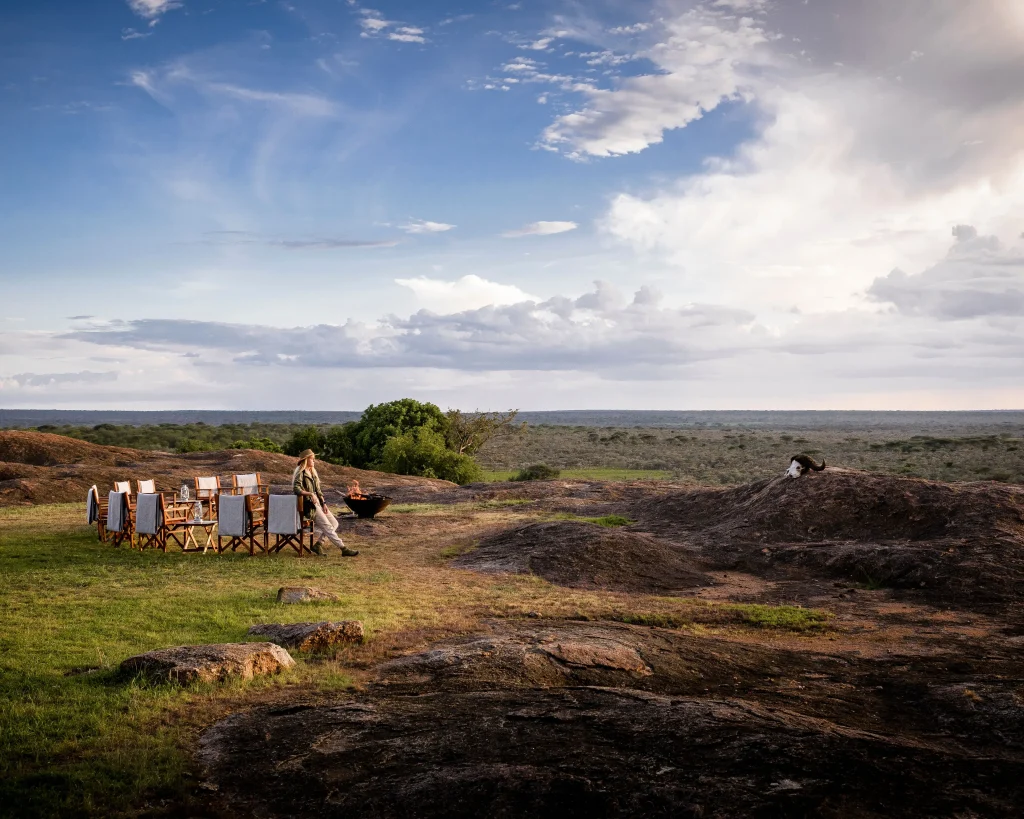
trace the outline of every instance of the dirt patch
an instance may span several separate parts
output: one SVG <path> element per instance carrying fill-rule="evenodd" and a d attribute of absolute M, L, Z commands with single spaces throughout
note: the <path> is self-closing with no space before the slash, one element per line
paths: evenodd
<path fill-rule="evenodd" d="M 559 521 L 520 526 L 487 538 L 474 550 L 457 558 L 452 565 L 477 571 L 496 573 L 535 574 L 557 585 L 581 588 L 601 588 L 655 594 L 665 594 L 712 584 L 711 580 L 694 567 L 692 558 L 684 547 L 669 544 L 651 536 L 621 529 L 611 529 L 587 522 Z"/>

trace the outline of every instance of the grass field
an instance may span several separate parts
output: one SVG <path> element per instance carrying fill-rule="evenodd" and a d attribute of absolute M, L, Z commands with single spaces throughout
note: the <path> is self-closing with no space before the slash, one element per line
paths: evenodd
<path fill-rule="evenodd" d="M 486 576 L 448 568 L 447 558 L 472 548 L 482 530 L 546 517 L 531 512 L 528 503 L 445 506 L 406 504 L 385 518 L 383 535 L 347 538 L 363 552 L 358 559 L 302 559 L 284 553 L 272 558 L 130 551 L 97 542 L 93 529 L 83 526 L 78 505 L 0 508 L 0 658 L 0 814 L 23 816 L 117 816 L 160 811 L 160 804 L 186 805 L 196 785 L 188 752 L 200 729 L 222 715 L 256 700 L 308 697 L 363 684 L 374 662 L 446 634 L 470 631 L 484 618 L 537 614 L 554 617 L 598 617 L 712 631 L 765 628 L 798 631 L 821 628 L 824 615 L 802 608 L 749 606 L 560 588 L 531 576 Z M 187 689 L 150 685 L 118 675 L 118 663 L 132 654 L 172 645 L 244 641 L 250 624 L 293 621 L 361 619 L 366 627 L 368 642 L 332 657 L 297 657 L 297 666 L 279 677 L 240 684 L 195 686 Z M 315 585 L 340 595 L 338 603 L 281 606 L 276 601 L 276 589 L 285 584 Z"/>
<path fill-rule="evenodd" d="M 506 479 L 528 464 L 544 463 L 562 470 L 562 477 L 611 480 L 672 478 L 712 485 L 740 484 L 783 473 L 792 454 L 804 452 L 833 465 L 895 475 L 947 481 L 962 480 L 990 480 L 1024 484 L 1024 439 L 1019 432 L 996 432 L 983 428 L 965 428 L 961 434 L 933 433 L 923 429 L 916 434 L 899 436 L 885 430 L 815 430 L 806 432 L 730 429 L 613 428 L 536 426 L 521 434 L 490 442 L 476 455 L 490 480 Z"/>

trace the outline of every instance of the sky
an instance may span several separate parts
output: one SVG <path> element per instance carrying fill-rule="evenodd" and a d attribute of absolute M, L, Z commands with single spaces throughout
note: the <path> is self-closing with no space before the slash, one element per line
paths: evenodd
<path fill-rule="evenodd" d="M 1024 409 L 1024 4 L 1017 0 L 478 0 L 7 0 L 0 8 L 0 406 L 8 408 L 350 410 L 406 396 L 465 409 Z"/>

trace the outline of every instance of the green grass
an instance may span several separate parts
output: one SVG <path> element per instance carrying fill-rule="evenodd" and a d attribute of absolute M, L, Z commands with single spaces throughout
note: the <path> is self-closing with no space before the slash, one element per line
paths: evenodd
<path fill-rule="evenodd" d="M 128 810 L 140 794 L 172 797 L 180 792 L 190 762 L 180 743 L 181 732 L 161 723 L 161 714 L 185 711 L 209 697 L 212 687 L 198 686 L 185 690 L 121 679 L 116 669 L 123 658 L 155 648 L 185 644 L 245 641 L 248 627 L 257 622 L 301 619 L 303 613 L 277 605 L 274 593 L 281 584 L 301 582 L 310 567 L 308 562 L 254 559 L 247 556 L 141 553 L 98 543 L 93 530 L 71 524 L 82 514 L 79 505 L 0 510 L 0 736 L 0 805 L 16 805 L 23 816 L 114 815 Z M 248 692 L 292 684 L 309 675 L 309 667 L 300 656 L 298 668 L 284 675 L 247 684 Z M 333 604 L 329 616 L 374 620 L 372 612 L 345 602 Z M 345 674 L 321 675 L 318 685 L 347 685 Z M 217 696 L 238 696 L 240 686 L 217 686 Z M 347 564 L 338 564 L 333 573 L 353 571 Z"/>
<path fill-rule="evenodd" d="M 654 480 L 666 480 L 672 478 L 672 472 L 665 470 L 657 470 L 594 467 L 590 468 L 560 469 L 560 480 L 589 480 L 612 481 Z M 510 481 L 520 470 L 509 471 L 484 471 L 484 480 L 488 482 Z"/>
<path fill-rule="evenodd" d="M 710 611 L 714 613 L 710 622 L 737 623 L 753 627 L 796 632 L 807 632 L 820 630 L 826 626 L 832 616 L 827 612 L 795 606 L 774 606 L 751 604 L 734 604 L 727 603 L 715 605 Z M 665 628 L 681 628 L 709 622 L 708 613 L 699 609 L 686 613 L 662 612 L 644 612 L 616 613 L 603 615 L 604 619 L 612 619 L 631 624 Z"/>
<path fill-rule="evenodd" d="M 597 517 L 591 517 L 579 516 L 569 513 L 556 513 L 547 517 L 548 520 L 566 520 L 592 523 L 607 528 L 616 528 L 633 524 L 635 521 L 620 515 L 609 515 Z"/>

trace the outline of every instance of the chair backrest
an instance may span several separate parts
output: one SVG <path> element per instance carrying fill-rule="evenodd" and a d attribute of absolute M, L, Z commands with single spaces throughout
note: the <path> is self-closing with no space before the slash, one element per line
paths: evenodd
<path fill-rule="evenodd" d="M 87 496 L 87 523 L 92 524 L 98 521 L 100 513 L 98 487 L 94 485 L 90 487 Z"/>
<path fill-rule="evenodd" d="M 114 484 L 114 491 L 119 493 L 123 493 L 127 495 L 131 495 L 131 485 L 130 481 L 115 481 Z"/>
<path fill-rule="evenodd" d="M 164 524 L 164 513 L 163 496 L 155 493 L 139 494 L 136 512 L 136 532 L 140 534 L 156 534 Z"/>
<path fill-rule="evenodd" d="M 247 495 L 258 493 L 260 486 L 260 478 L 259 473 L 248 473 L 250 474 L 233 475 L 233 487 L 237 490 L 239 490 L 238 494 Z"/>
<path fill-rule="evenodd" d="M 204 498 L 209 498 L 218 494 L 220 490 L 220 480 L 218 476 L 211 476 L 207 477 L 195 477 L 195 484 L 197 497 Z"/>
<path fill-rule="evenodd" d="M 266 531 L 272 534 L 293 535 L 301 531 L 301 520 L 299 510 L 299 504 L 302 496 L 290 495 L 268 495 Z"/>
<path fill-rule="evenodd" d="M 126 493 L 114 491 L 109 493 L 108 498 L 107 519 L 104 527 L 109 531 L 116 532 L 121 532 L 127 523 L 128 510 L 126 501 L 128 497 Z"/>
<path fill-rule="evenodd" d="M 247 498 L 234 495 L 223 495 L 219 500 L 217 512 L 218 526 L 218 535 L 239 537 L 247 534 L 247 522 L 248 515 Z"/>
<path fill-rule="evenodd" d="M 137 489 L 139 495 L 146 494 L 156 494 L 155 481 L 153 478 L 148 480 L 137 480 Z"/>

